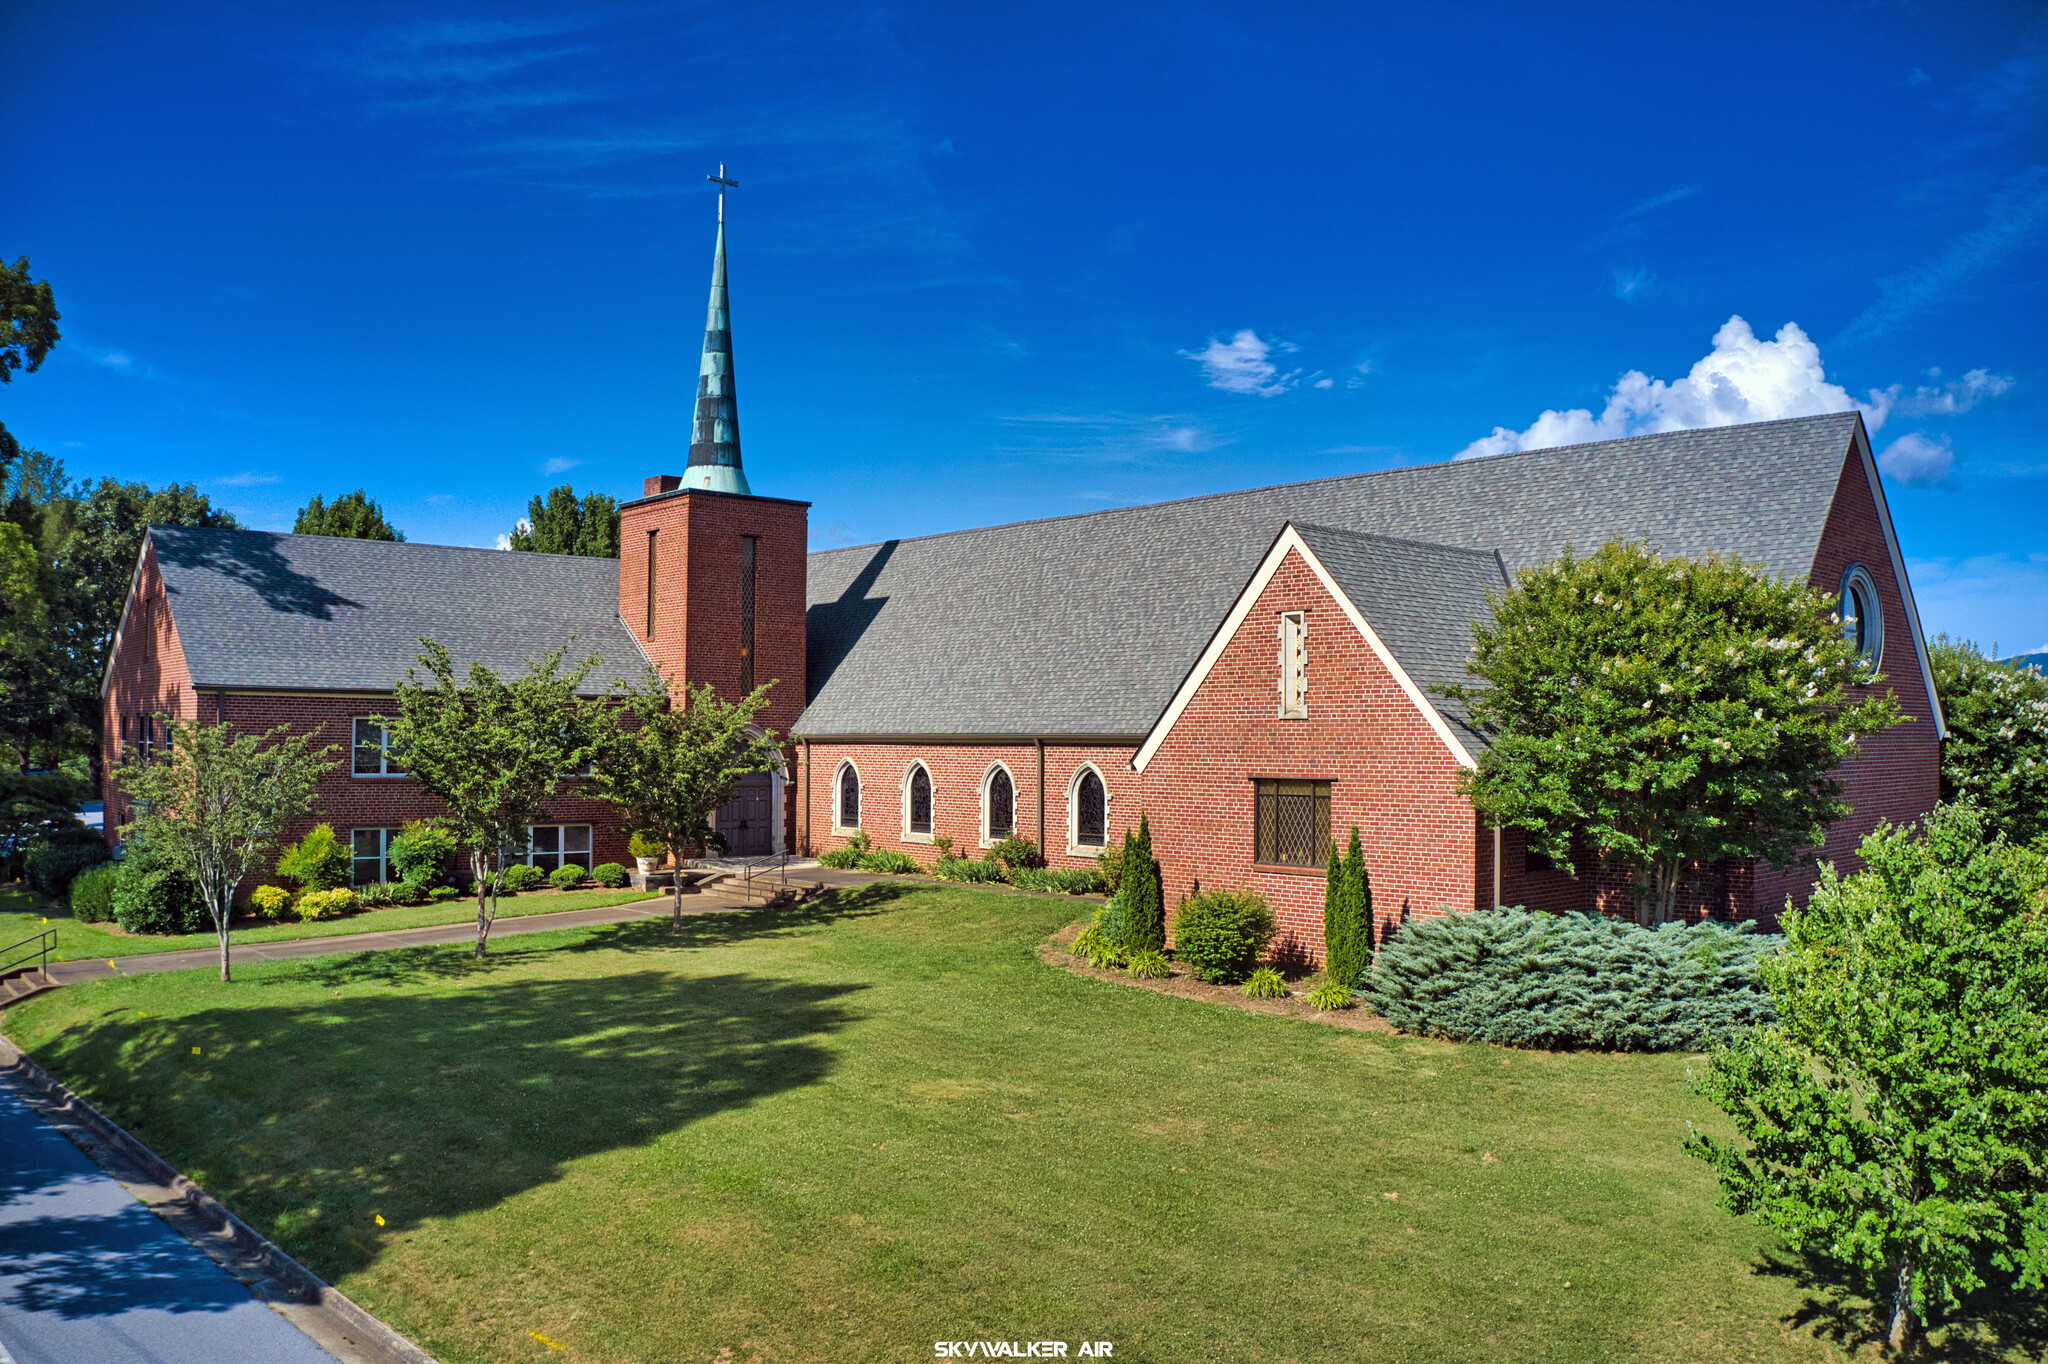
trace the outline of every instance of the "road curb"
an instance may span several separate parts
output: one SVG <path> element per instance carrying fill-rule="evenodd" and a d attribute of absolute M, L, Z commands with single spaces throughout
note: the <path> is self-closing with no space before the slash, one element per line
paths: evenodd
<path fill-rule="evenodd" d="M 4 1036 L 0 1034 L 0 1078 L 45 1120 L 168 1224 L 343 1364 L 437 1364 L 433 1357 L 346 1297 L 244 1222 L 119 1125 L 57 1081 Z"/>

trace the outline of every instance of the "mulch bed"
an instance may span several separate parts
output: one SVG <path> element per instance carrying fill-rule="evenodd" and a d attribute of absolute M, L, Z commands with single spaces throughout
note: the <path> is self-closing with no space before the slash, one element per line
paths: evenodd
<path fill-rule="evenodd" d="M 1256 999 L 1245 996 L 1237 985 L 1214 985 L 1197 979 L 1178 963 L 1172 964 L 1172 974 L 1166 979 L 1137 978 L 1119 971 L 1093 968 L 1086 960 L 1073 957 L 1067 949 L 1085 925 L 1073 924 L 1055 934 L 1037 949 L 1041 961 L 1079 976 L 1257 1013 L 1288 1017 L 1356 1031 L 1395 1034 L 1398 1030 L 1388 1021 L 1364 1007 L 1341 1010 L 1315 1010 L 1308 1005 L 1298 984 L 1289 983 L 1298 993 L 1284 999 Z"/>

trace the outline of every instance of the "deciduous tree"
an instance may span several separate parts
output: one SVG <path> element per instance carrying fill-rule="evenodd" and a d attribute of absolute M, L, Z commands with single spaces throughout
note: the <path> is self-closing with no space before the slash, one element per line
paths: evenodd
<path fill-rule="evenodd" d="M 198 886 L 217 929 L 221 981 L 230 980 L 229 926 L 234 889 L 275 848 L 280 830 L 307 814 L 319 782 L 338 765 L 339 746 L 311 747 L 316 733 L 292 734 L 288 725 L 262 733 L 236 733 L 229 724 L 204 725 L 167 715 L 158 717 L 167 741 L 148 761 L 122 766 L 116 780 L 137 811 L 123 833 L 138 836 L 160 858 L 188 874 Z"/>
<path fill-rule="evenodd" d="M 11 267 L 0 261 L 0 383 L 11 383 L 14 372 L 35 372 L 61 337 L 58 326 L 61 317 L 54 303 L 54 294 L 47 281 L 31 280 L 29 259 L 22 255 Z M 0 475 L 22 453 L 19 443 L 4 425 L 0 423 Z"/>
<path fill-rule="evenodd" d="M 364 489 L 338 495 L 330 504 L 318 493 L 297 513 L 293 533 L 300 534 L 394 542 L 402 542 L 407 538 L 386 520 L 378 503 L 369 498 Z"/>
<path fill-rule="evenodd" d="M 1727 859 L 1785 866 L 1850 810 L 1834 772 L 1855 750 L 1856 740 L 1899 722 L 1898 706 L 1843 635 L 1831 601 L 1807 587 L 1729 558 L 1660 558 L 1641 544 L 1613 542 L 1583 559 L 1571 553 L 1520 574 L 1514 588 L 1496 599 L 1492 620 L 1475 623 L 1471 674 L 1486 685 L 1449 686 L 1491 742 L 1462 786 L 1482 816 L 1529 832 L 1530 846 L 1564 864 L 1582 839 L 1605 861 L 1629 869 L 1640 921 L 1667 921 L 1689 869 Z"/>
<path fill-rule="evenodd" d="M 577 691 L 598 659 L 594 656 L 566 672 L 561 669 L 569 644 L 528 663 L 528 673 L 506 681 L 478 661 L 460 679 L 447 648 L 425 639 L 419 661 L 432 680 L 423 684 L 414 668 L 397 687 L 398 715 L 374 717 L 389 729 L 389 741 L 413 779 L 447 806 L 438 822 L 467 845 L 477 898 L 476 957 L 483 958 L 495 916 L 506 852 L 526 845 L 529 826 L 537 821 L 565 775 L 583 768 L 594 756 L 598 717 Z"/>
<path fill-rule="evenodd" d="M 1785 916 L 1786 948 L 1760 965 L 1781 1022 L 1713 1054 L 1699 1088 L 1733 1118 L 1739 1142 L 1692 1132 L 1686 1148 L 1715 1167 L 1730 1211 L 1753 1214 L 1799 1248 L 1810 1247 L 1884 1277 L 1893 1302 L 1888 1334 L 1894 1348 L 1905 1348 L 1934 1301 L 1952 1306 L 1991 1272 L 2021 1287 L 2040 1288 L 2048 1276 L 2048 859 L 1985 835 L 1981 813 L 1967 806 L 1939 807 L 1918 832 L 1881 826 L 1860 847 L 1867 870 L 1845 877 L 1828 867 L 1806 910 Z"/>
<path fill-rule="evenodd" d="M 1966 641 L 1954 641 L 1943 636 L 1929 646 L 1929 661 L 1950 737 L 1942 745 L 1941 789 L 1944 801 L 1967 799 L 1979 804 L 1993 825 L 2014 842 L 2028 842 L 2048 831 L 2048 680 L 2038 668 L 2023 669 L 1993 660 Z"/>
<path fill-rule="evenodd" d="M 775 768 L 781 761 L 781 739 L 753 725 L 772 684 L 764 684 L 736 702 L 723 701 L 709 684 L 688 688 L 676 699 L 659 671 L 651 667 L 637 682 L 616 695 L 620 704 L 599 737 L 590 792 L 619 807 L 626 827 L 644 831 L 667 849 L 678 872 L 673 890 L 674 928 L 681 931 L 682 862 L 689 849 L 713 846 L 718 838 L 713 820 L 747 775 Z"/>
<path fill-rule="evenodd" d="M 594 491 L 578 499 L 571 485 L 565 484 L 551 489 L 544 500 L 537 494 L 530 500 L 527 518 L 510 532 L 509 549 L 556 554 L 617 558 L 619 554 L 619 512 L 614 498 Z"/>

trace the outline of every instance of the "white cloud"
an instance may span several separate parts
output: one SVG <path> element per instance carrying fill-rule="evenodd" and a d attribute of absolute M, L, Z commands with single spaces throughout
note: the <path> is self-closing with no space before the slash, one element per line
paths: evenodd
<path fill-rule="evenodd" d="M 1283 375 L 1269 357 L 1273 352 L 1290 353 L 1296 348 L 1287 342 L 1266 342 L 1251 329 L 1242 329 L 1228 342 L 1212 339 L 1203 351 L 1181 351 L 1181 355 L 1198 363 L 1209 386 L 1225 392 L 1266 397 L 1274 396 L 1294 386 L 1300 370 Z"/>
<path fill-rule="evenodd" d="M 552 475 L 565 472 L 578 466 L 581 461 L 559 457 L 553 457 L 544 462 L 540 471 L 545 475 Z"/>
<path fill-rule="evenodd" d="M 1873 391 L 1867 403 L 1852 398 L 1845 389 L 1826 380 L 1817 345 L 1794 323 L 1787 322 L 1772 340 L 1759 340 L 1743 318 L 1734 315 L 1713 337 L 1714 350 L 1695 364 L 1687 377 L 1668 384 L 1631 369 L 1616 382 L 1598 418 L 1587 409 L 1546 410 L 1524 431 L 1497 426 L 1490 435 L 1470 443 L 1457 457 L 1461 459 L 1619 438 L 1645 433 L 1720 426 L 1853 410 L 1862 410 L 1872 432 L 1882 426 L 1892 406 L 1892 394 Z"/>
<path fill-rule="evenodd" d="M 495 538 L 494 545 L 496 549 L 509 551 L 511 547 L 511 533 L 500 533 Z M 528 518 L 522 517 L 515 522 L 516 529 L 521 532 L 531 532 L 532 524 Z"/>
<path fill-rule="evenodd" d="M 1936 386 L 1921 386 L 1911 395 L 1897 397 L 1892 409 L 1897 415 L 1909 417 L 1958 414 L 1969 410 L 1984 400 L 2002 395 L 2013 387 L 2011 376 L 1995 375 L 1982 368 L 1969 371 L 1959 380 Z M 1895 385 L 1887 392 L 1900 395 L 1900 386 Z M 1930 377 L 1940 378 L 1939 369 L 1930 371 Z"/>
<path fill-rule="evenodd" d="M 280 482 L 280 476 L 273 474 L 242 472 L 206 481 L 215 486 L 236 488 L 273 484 Z"/>
<path fill-rule="evenodd" d="M 1626 211 L 1622 216 L 1626 218 L 1635 217 L 1695 195 L 1699 192 L 1699 186 L 1684 186 L 1672 189 L 1642 201 Z"/>
<path fill-rule="evenodd" d="M 1334 387 L 1335 379 L 1328 377 L 1317 379 L 1312 386 L 1318 389 L 1329 389 Z"/>
<path fill-rule="evenodd" d="M 1886 480 L 1904 486 L 1935 486 L 1945 482 L 1953 467 L 1955 457 L 1947 436 L 1932 438 L 1914 431 L 1901 437 L 1876 456 L 1879 469 Z"/>
<path fill-rule="evenodd" d="M 1647 271 L 1639 268 L 1623 269 L 1618 268 L 1613 271 L 1614 295 L 1622 301 L 1634 302 L 1648 295 L 1655 284 L 1655 276 Z"/>

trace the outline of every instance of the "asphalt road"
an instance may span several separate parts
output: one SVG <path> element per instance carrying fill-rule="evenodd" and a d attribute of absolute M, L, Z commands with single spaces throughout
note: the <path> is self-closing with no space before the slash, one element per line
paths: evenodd
<path fill-rule="evenodd" d="M 47 1125 L 10 1088 L 0 1085 L 0 1364 L 231 1364 L 334 1364 L 334 1359 L 135 1199 L 60 1133 Z"/>

